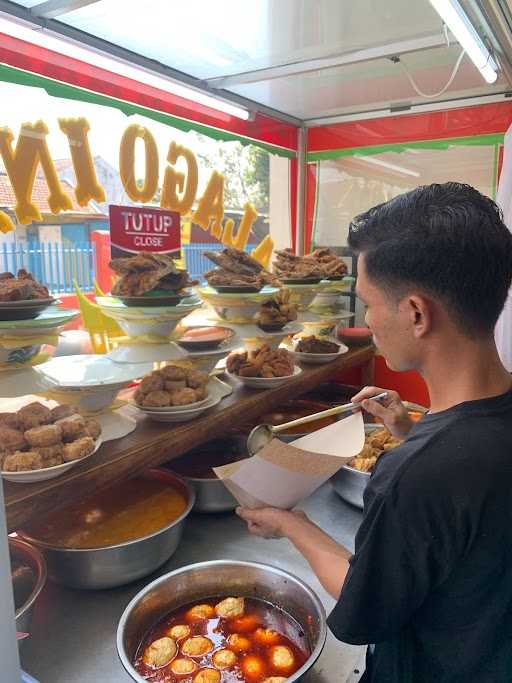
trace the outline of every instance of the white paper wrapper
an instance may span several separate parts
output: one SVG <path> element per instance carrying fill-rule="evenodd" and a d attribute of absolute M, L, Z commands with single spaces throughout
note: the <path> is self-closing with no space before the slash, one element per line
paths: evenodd
<path fill-rule="evenodd" d="M 319 430 L 287 444 L 275 438 L 255 455 L 250 458 L 213 469 L 215 472 L 242 506 L 252 508 L 271 506 L 289 510 L 312 493 L 328 479 L 351 458 L 363 449 L 365 436 L 362 415 L 360 411 Z"/>

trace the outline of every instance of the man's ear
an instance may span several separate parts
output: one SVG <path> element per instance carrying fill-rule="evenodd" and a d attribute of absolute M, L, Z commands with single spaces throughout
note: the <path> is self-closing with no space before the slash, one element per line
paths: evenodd
<path fill-rule="evenodd" d="M 432 330 L 434 314 L 434 305 L 428 298 L 415 294 L 410 294 L 405 300 L 410 322 L 411 328 L 415 337 L 419 339 L 423 337 Z"/>

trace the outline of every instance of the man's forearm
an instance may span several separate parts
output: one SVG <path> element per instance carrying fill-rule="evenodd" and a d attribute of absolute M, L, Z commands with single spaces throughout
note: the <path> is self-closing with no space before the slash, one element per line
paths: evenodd
<path fill-rule="evenodd" d="M 316 575 L 327 592 L 334 598 L 338 600 L 349 566 L 348 560 L 352 556 L 349 551 L 325 533 L 309 520 L 298 517 L 290 517 L 286 522 L 283 529 L 284 534 L 307 560 Z"/>

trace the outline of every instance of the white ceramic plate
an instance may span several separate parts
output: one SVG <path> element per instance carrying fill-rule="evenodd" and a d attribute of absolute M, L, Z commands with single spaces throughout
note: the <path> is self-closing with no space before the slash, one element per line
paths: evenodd
<path fill-rule="evenodd" d="M 173 342 L 158 344 L 131 344 L 122 345 L 105 355 L 116 363 L 152 363 L 170 361 L 183 360 L 187 358 L 188 353 Z"/>
<path fill-rule="evenodd" d="M 320 364 L 325 364 L 333 361 L 341 355 L 349 351 L 347 346 L 339 342 L 334 342 L 338 344 L 339 348 L 338 353 L 309 353 L 294 351 L 292 352 L 296 360 L 303 363 L 315 365 Z"/>
<path fill-rule="evenodd" d="M 48 382 L 53 386 L 65 389 L 80 389 L 110 386 L 121 386 L 127 384 L 152 371 L 152 363 L 138 363 L 133 366 L 126 364 L 116 363 L 104 355 L 84 354 L 82 355 L 62 356 L 54 358 L 36 367 L 36 371 Z"/>
<path fill-rule="evenodd" d="M 302 372 L 301 368 L 295 365 L 293 375 L 282 377 L 265 378 L 257 377 L 241 377 L 227 371 L 227 374 L 231 377 L 239 381 L 248 387 L 262 389 L 274 388 L 287 382 L 288 380 Z"/>
<path fill-rule="evenodd" d="M 138 307 L 127 306 L 118 299 L 111 297 L 97 297 L 96 300 L 101 309 L 112 317 L 124 319 L 139 319 L 145 317 L 153 318 L 170 317 L 181 317 L 182 313 L 192 311 L 201 305 L 200 299 L 196 296 L 185 297 L 179 304 L 172 306 L 160 306 Z"/>
<path fill-rule="evenodd" d="M 34 483 L 49 480 L 58 477 L 73 467 L 94 455 L 100 447 L 102 443 L 102 439 L 100 436 L 96 441 L 95 448 L 93 452 L 83 458 L 51 467 L 35 470 L 16 472 L 1 472 L 2 478 L 9 481 L 17 483 Z"/>
<path fill-rule="evenodd" d="M 13 321 L 0 321 L 0 330 L 4 329 L 8 329 L 10 334 L 16 334 L 18 329 L 24 329 L 28 328 L 39 331 L 42 329 L 52 328 L 66 324 L 75 318 L 79 315 L 79 311 L 75 309 L 65 309 L 55 306 L 51 306 L 34 318 L 30 319 Z"/>

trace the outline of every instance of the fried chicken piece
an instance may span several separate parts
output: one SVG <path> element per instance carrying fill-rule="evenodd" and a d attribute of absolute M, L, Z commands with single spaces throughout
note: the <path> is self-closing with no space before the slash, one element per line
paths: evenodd
<path fill-rule="evenodd" d="M 191 388 L 196 389 L 206 385 L 208 381 L 208 374 L 202 371 L 195 369 L 187 370 L 186 375 L 187 386 Z"/>
<path fill-rule="evenodd" d="M 139 389 L 142 393 L 147 394 L 152 392 L 161 391 L 164 389 L 164 378 L 162 374 L 158 371 L 154 371 L 149 375 L 145 376 L 140 383 Z"/>
<path fill-rule="evenodd" d="M 228 371 L 233 374 L 238 374 L 241 366 L 247 362 L 248 356 L 247 351 L 242 353 L 230 353 L 227 358 L 226 363 L 226 367 Z"/>
<path fill-rule="evenodd" d="M 145 407 L 165 407 L 170 405 L 171 401 L 171 396 L 168 392 L 161 390 L 156 390 L 158 391 L 153 391 L 145 395 L 141 405 Z"/>
<path fill-rule="evenodd" d="M 178 406 L 187 405 L 196 402 L 196 394 L 194 389 L 188 387 L 178 391 L 174 393 L 170 396 L 171 404 L 174 406 Z"/>
<path fill-rule="evenodd" d="M 23 432 L 5 426 L 0 428 L 0 442 L 2 449 L 12 451 L 21 450 L 27 447 L 27 442 L 24 436 Z"/>
<path fill-rule="evenodd" d="M 6 413 L 0 413 L 0 426 L 4 426 L 16 430 L 22 430 L 23 426 L 16 413 L 4 412 Z"/>
<path fill-rule="evenodd" d="M 162 254 L 154 254 L 147 252 L 141 252 L 136 257 L 115 259 L 110 263 L 110 267 L 121 276 L 112 289 L 113 294 L 119 296 L 140 296 L 154 289 L 159 288 L 171 291 L 178 291 L 193 284 L 189 279 L 187 272 L 178 269 L 172 257 Z"/>
<path fill-rule="evenodd" d="M 65 404 L 54 407 L 50 412 L 50 422 L 56 422 L 62 419 L 70 417 L 79 413 L 76 407 Z"/>
<path fill-rule="evenodd" d="M 290 303 L 291 292 L 287 289 L 282 289 L 271 299 L 262 303 L 258 316 L 258 324 L 262 327 L 269 326 L 273 326 L 281 324 L 284 326 L 286 323 L 297 319 L 297 307 Z"/>
<path fill-rule="evenodd" d="M 372 447 L 381 449 L 387 441 L 391 438 L 391 434 L 387 428 L 384 428 L 376 430 L 367 436 L 367 443 Z"/>
<path fill-rule="evenodd" d="M 41 299 L 45 299 L 49 298 L 49 291 L 45 286 L 37 282 L 30 273 L 24 269 L 20 269 L 16 277 L 11 273 L 3 273 L 0 277 L 0 301 L 8 302 Z"/>
<path fill-rule="evenodd" d="M 62 430 L 62 440 L 65 442 L 70 442 L 87 435 L 85 419 L 79 415 L 72 415 L 72 416 L 59 420 L 54 424 Z"/>
<path fill-rule="evenodd" d="M 17 472 L 37 470 L 43 468 L 43 463 L 41 457 L 37 451 L 31 451 L 23 452 L 17 451 L 8 455 L 7 455 L 3 463 L 3 471 L 8 472 Z"/>
<path fill-rule="evenodd" d="M 81 459 L 92 453 L 95 448 L 95 442 L 91 437 L 87 436 L 65 445 L 63 447 L 63 458 L 64 462 L 69 462 Z"/>
<path fill-rule="evenodd" d="M 262 265 L 247 253 L 243 251 L 228 247 L 219 252 L 204 252 L 205 256 L 219 267 L 205 274 L 205 278 L 210 285 L 250 285 L 260 289 L 266 284 L 280 284 L 275 276 L 264 269 Z"/>
<path fill-rule="evenodd" d="M 27 430 L 24 434 L 25 438 L 31 447 L 42 447 L 51 446 L 59 443 L 62 441 L 63 435 L 62 429 L 57 424 L 51 424 L 47 425 L 44 425 Z"/>
<path fill-rule="evenodd" d="M 64 462 L 63 456 L 64 448 L 63 444 L 59 443 L 52 446 L 34 448 L 34 452 L 39 453 L 44 467 L 50 467 L 59 465 Z"/>
<path fill-rule="evenodd" d="M 97 420 L 90 418 L 85 420 L 85 428 L 87 435 L 96 440 L 101 434 L 102 430 L 101 424 Z"/>
<path fill-rule="evenodd" d="M 22 425 L 24 430 L 28 430 L 32 428 L 51 423 L 51 412 L 49 408 L 38 402 L 33 402 L 21 408 L 18 412 L 18 418 Z"/>

